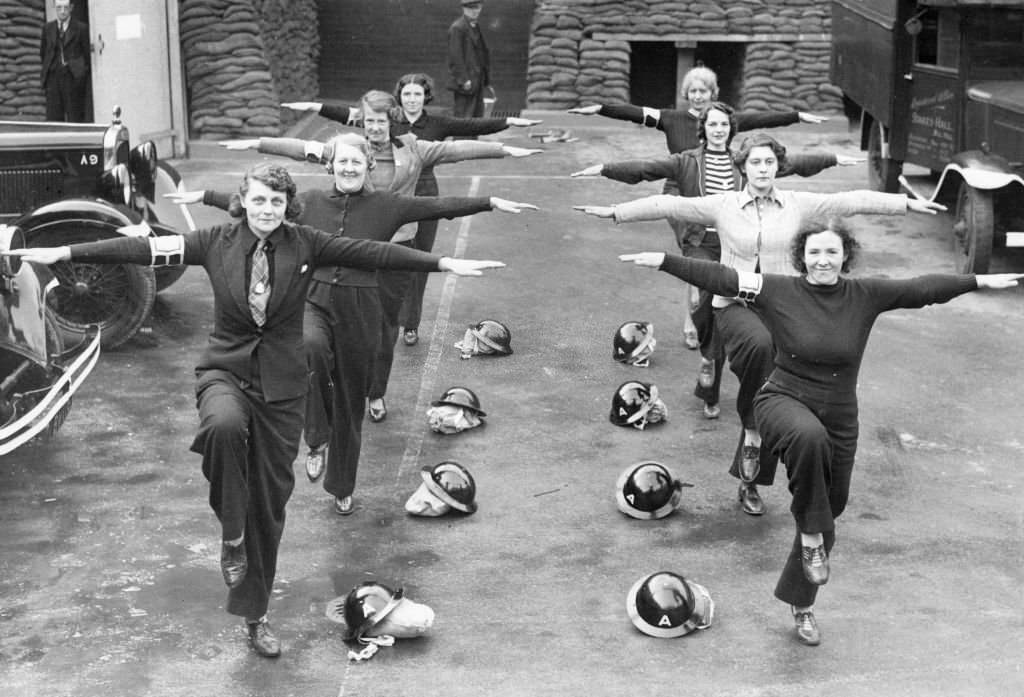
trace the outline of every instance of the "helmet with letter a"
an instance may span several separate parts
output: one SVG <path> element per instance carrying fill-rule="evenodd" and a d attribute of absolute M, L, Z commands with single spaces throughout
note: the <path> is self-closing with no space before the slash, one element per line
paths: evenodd
<path fill-rule="evenodd" d="M 621 363 L 641 367 L 647 367 L 650 362 L 650 357 L 656 345 L 652 324 L 648 322 L 630 321 L 621 325 L 616 331 L 613 337 L 613 359 Z"/>
<path fill-rule="evenodd" d="M 619 510 L 625 514 L 636 519 L 647 520 L 663 518 L 673 512 L 678 506 L 682 497 L 682 488 L 687 485 L 676 479 L 664 464 L 648 460 L 629 465 L 620 475 L 616 484 L 616 498 Z"/>
<path fill-rule="evenodd" d="M 615 425 L 643 430 L 647 425 L 661 422 L 667 419 L 667 410 L 664 403 L 659 397 L 657 388 L 654 384 L 637 381 L 626 381 L 619 386 L 613 396 L 609 419 Z"/>
<path fill-rule="evenodd" d="M 714 604 L 706 588 L 671 571 L 660 571 L 640 578 L 634 583 L 627 596 L 627 612 L 634 626 L 646 635 L 662 638 L 678 637 L 712 625 L 714 610 Z"/>

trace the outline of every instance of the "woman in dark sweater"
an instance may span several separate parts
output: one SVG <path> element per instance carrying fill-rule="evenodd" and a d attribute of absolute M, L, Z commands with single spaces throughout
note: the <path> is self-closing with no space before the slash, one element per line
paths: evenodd
<path fill-rule="evenodd" d="M 793 500 L 790 509 L 796 524 L 796 536 L 775 591 L 776 597 L 791 605 L 798 641 L 811 646 L 821 642 L 813 610 L 818 588 L 829 580 L 829 555 L 835 540 L 835 522 L 847 505 L 858 434 L 857 378 L 868 337 L 879 313 L 945 302 L 978 288 L 1013 288 L 1024 274 L 958 275 L 930 275 L 902 280 L 845 277 L 859 246 L 839 220 L 832 220 L 824 231 L 803 231 L 793 239 L 791 257 L 801 277 L 745 272 L 709 262 L 660 253 L 626 254 L 619 259 L 664 271 L 720 295 L 739 298 L 759 306 L 776 345 L 775 369 L 754 400 L 755 417 L 763 445 L 785 462 Z"/>
<path fill-rule="evenodd" d="M 341 266 L 316 269 L 305 306 L 304 339 L 310 374 L 305 421 L 305 440 L 309 448 L 306 461 L 307 477 L 314 482 L 327 467 L 323 488 L 334 496 L 336 513 L 348 516 L 353 510 L 353 494 L 360 456 L 363 416 L 380 335 L 381 311 L 376 272 Z M 333 159 L 328 168 L 336 180 L 332 189 L 307 191 L 297 195 L 302 209 L 295 222 L 349 237 L 387 242 L 401 225 L 423 219 L 452 218 L 492 210 L 511 212 L 534 207 L 493 197 L 412 197 L 366 189 L 367 173 L 374 165 L 370 146 L 364 137 L 353 133 L 336 136 L 331 143 Z M 230 194 L 199 191 L 170 195 L 176 203 L 202 202 L 229 210 L 236 204 Z"/>
<path fill-rule="evenodd" d="M 391 133 L 396 136 L 410 132 L 422 141 L 442 141 L 449 137 L 464 138 L 500 132 L 510 127 L 525 127 L 540 124 L 540 120 L 515 117 L 491 118 L 456 117 L 423 108 L 433 100 L 434 80 L 426 73 L 412 73 L 401 76 L 395 87 L 394 96 L 400 106 L 391 110 Z M 418 342 L 418 330 L 421 317 L 423 296 L 427 279 L 426 274 L 413 274 L 402 305 L 399 322 L 404 329 L 403 342 L 411 347 Z M 354 107 L 326 105 L 318 102 L 292 102 L 281 105 L 287 108 L 317 112 L 325 118 L 354 127 L 361 126 L 361 111 Z M 431 251 L 435 242 L 438 223 L 437 219 L 424 219 L 419 222 L 412 246 L 423 251 Z M 415 190 L 415 196 L 436 196 L 440 193 L 432 165 L 422 168 Z"/>
<path fill-rule="evenodd" d="M 479 275 L 481 269 L 499 267 L 503 264 L 441 257 L 372 240 L 356 240 L 285 221 L 297 206 L 295 183 L 283 167 L 259 163 L 246 173 L 241 189 L 240 221 L 178 235 L 156 237 L 145 222 L 123 228 L 124 237 L 60 247 L 11 250 L 6 253 L 40 264 L 77 260 L 93 263 L 134 263 L 153 266 L 186 264 L 204 266 L 213 291 L 214 326 L 196 371 L 196 393 L 200 425 L 190 449 L 202 456 L 202 472 L 210 483 L 209 502 L 222 527 L 221 571 L 229 588 L 226 612 L 245 618 L 250 644 L 261 656 L 279 656 L 280 645 L 265 619 L 275 577 L 278 551 L 285 520 L 285 507 L 295 484 L 292 466 L 299 446 L 307 385 L 306 364 L 302 357 L 302 320 L 307 290 L 316 267 L 343 265 L 372 271 L 379 268 L 452 271 L 462 275 Z"/>

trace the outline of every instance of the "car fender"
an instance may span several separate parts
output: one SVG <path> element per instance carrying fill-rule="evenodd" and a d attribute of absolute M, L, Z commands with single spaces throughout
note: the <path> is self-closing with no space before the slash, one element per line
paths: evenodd
<path fill-rule="evenodd" d="M 142 222 L 142 218 L 138 213 L 123 206 L 116 206 L 102 199 L 66 199 L 46 204 L 35 209 L 24 215 L 12 224 L 17 225 L 25 234 L 29 242 L 38 232 L 65 229 L 80 232 L 84 229 L 95 233 L 99 239 L 126 235 L 120 228 Z"/>
<path fill-rule="evenodd" d="M 973 188 L 981 190 L 994 191 L 1012 186 L 1019 186 L 1024 191 L 1024 180 L 1007 160 L 1000 156 L 976 150 L 957 153 L 943 171 L 932 198 L 934 200 L 952 200 L 956 197 L 960 184 L 964 183 Z"/>

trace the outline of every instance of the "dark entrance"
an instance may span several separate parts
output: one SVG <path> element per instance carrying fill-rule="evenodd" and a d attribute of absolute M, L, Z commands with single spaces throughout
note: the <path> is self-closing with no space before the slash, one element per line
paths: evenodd
<path fill-rule="evenodd" d="M 719 99 L 730 105 L 739 106 L 742 93 L 746 43 L 730 42 L 710 43 L 698 42 L 694 55 L 695 65 L 703 65 L 714 71 L 717 75 L 719 87 Z"/>
<path fill-rule="evenodd" d="M 673 42 L 631 41 L 630 82 L 630 103 L 637 105 L 648 106 L 654 108 L 674 108 L 676 103 L 675 95 L 677 80 L 677 52 Z"/>

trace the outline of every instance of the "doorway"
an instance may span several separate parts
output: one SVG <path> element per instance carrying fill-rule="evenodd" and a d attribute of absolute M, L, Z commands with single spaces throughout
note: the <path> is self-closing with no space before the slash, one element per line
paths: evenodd
<path fill-rule="evenodd" d="M 631 48 L 630 71 L 630 103 L 637 105 L 648 106 L 654 108 L 674 108 L 676 104 L 677 60 L 677 52 L 674 42 L 633 41 L 629 43 Z"/>
<path fill-rule="evenodd" d="M 741 42 L 698 42 L 694 51 L 694 59 L 695 65 L 703 65 L 714 71 L 717 75 L 719 87 L 719 100 L 738 108 L 742 94 L 746 49 L 746 44 Z"/>

